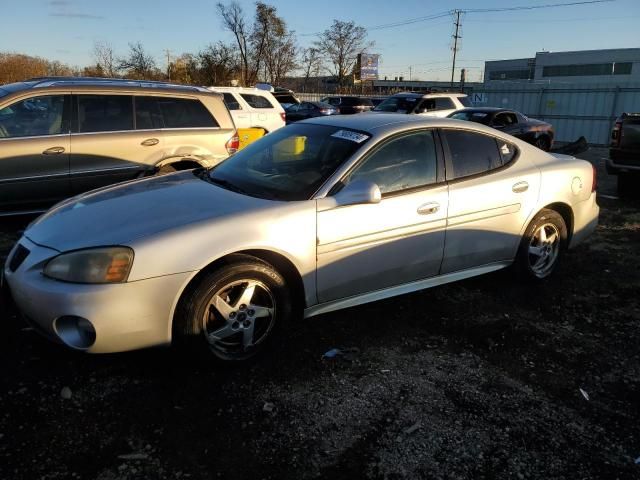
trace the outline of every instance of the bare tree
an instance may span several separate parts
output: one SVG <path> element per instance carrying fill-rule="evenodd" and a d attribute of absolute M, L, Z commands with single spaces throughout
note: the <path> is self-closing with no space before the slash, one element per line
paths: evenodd
<path fill-rule="evenodd" d="M 323 59 L 321 55 L 321 51 L 315 47 L 308 47 L 302 51 L 300 62 L 304 77 L 303 90 L 306 91 L 307 85 L 310 78 L 319 76 L 323 65 Z"/>
<path fill-rule="evenodd" d="M 320 34 L 316 47 L 323 53 L 324 53 L 333 66 L 332 74 L 335 75 L 339 86 L 343 86 L 346 82 L 347 76 L 352 72 L 355 65 L 357 55 L 364 52 L 368 48 L 373 47 L 373 42 L 367 41 L 367 32 L 365 28 L 357 25 L 353 21 L 347 22 L 338 20 L 334 20 L 332 26 Z"/>
<path fill-rule="evenodd" d="M 218 42 L 209 46 L 198 54 L 199 72 L 198 83 L 202 85 L 221 85 L 230 83 L 230 80 L 242 69 L 240 63 L 236 48 L 232 45 L 227 45 L 222 42 Z"/>
<path fill-rule="evenodd" d="M 152 56 L 145 51 L 141 42 L 129 44 L 130 51 L 128 57 L 121 58 L 118 63 L 118 70 L 125 71 L 128 76 L 138 79 L 148 79 L 157 77 L 157 70 L 156 63 Z"/>
<path fill-rule="evenodd" d="M 95 61 L 97 71 L 101 71 L 104 76 L 111 77 L 117 77 L 116 64 L 116 60 L 113 48 L 108 42 L 95 42 L 93 48 L 92 55 Z"/>
<path fill-rule="evenodd" d="M 289 31 L 284 20 L 278 16 L 276 8 L 261 2 L 256 2 L 256 16 L 251 39 L 252 51 L 253 80 L 257 80 L 262 68 L 262 79 L 277 85 L 285 75 L 296 68 L 296 58 L 297 48 L 294 33 Z"/>
<path fill-rule="evenodd" d="M 248 38 L 249 34 L 248 29 L 242 8 L 235 0 L 227 5 L 221 3 L 217 3 L 217 9 L 223 21 L 223 26 L 234 34 L 237 43 L 241 66 L 241 80 L 242 84 L 246 85 L 249 72 Z"/>

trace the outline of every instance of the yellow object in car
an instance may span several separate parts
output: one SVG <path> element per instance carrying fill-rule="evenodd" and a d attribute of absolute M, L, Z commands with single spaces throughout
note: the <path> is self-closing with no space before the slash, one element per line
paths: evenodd
<path fill-rule="evenodd" d="M 238 128 L 239 146 L 239 150 L 243 149 L 243 148 L 257 140 L 265 135 L 265 130 L 261 128 Z"/>
<path fill-rule="evenodd" d="M 274 145 L 274 151 L 273 162 L 287 162 L 297 160 L 300 155 L 304 153 L 306 146 L 307 137 L 303 136 L 295 136 L 286 138 Z"/>

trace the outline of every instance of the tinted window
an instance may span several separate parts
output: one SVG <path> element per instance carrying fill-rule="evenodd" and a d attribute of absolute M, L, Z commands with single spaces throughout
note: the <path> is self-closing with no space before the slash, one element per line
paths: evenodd
<path fill-rule="evenodd" d="M 240 104 L 236 99 L 233 94 L 226 92 L 227 93 L 223 93 L 224 101 L 225 104 L 229 110 L 240 110 L 242 109 Z"/>
<path fill-rule="evenodd" d="M 451 155 L 451 159 L 453 166 L 452 178 L 458 178 L 481 173 L 500 167 L 503 163 L 495 139 L 489 136 L 461 130 L 449 130 L 445 132 Z"/>
<path fill-rule="evenodd" d="M 465 107 L 471 107 L 472 105 L 471 100 L 470 102 L 469 97 L 465 96 L 463 97 L 457 97 L 458 101 Z"/>
<path fill-rule="evenodd" d="M 78 95 L 78 132 L 101 132 L 133 130 L 133 101 L 131 96 L 127 95 Z"/>
<path fill-rule="evenodd" d="M 162 117 L 156 97 L 139 97 L 135 97 L 136 129 L 145 129 L 164 128 Z"/>
<path fill-rule="evenodd" d="M 212 169 L 208 175 L 212 182 L 219 182 L 224 188 L 237 189 L 257 197 L 287 200 L 307 200 L 345 160 L 352 156 L 355 151 L 367 142 L 369 136 L 335 127 L 307 124 L 294 124 L 270 133 L 259 141 L 251 144 Z"/>
<path fill-rule="evenodd" d="M 289 104 L 300 103 L 298 99 L 292 95 L 288 94 L 276 94 L 275 97 L 278 102 L 281 103 Z"/>
<path fill-rule="evenodd" d="M 340 98 L 338 97 L 329 97 L 321 100 L 321 102 L 328 103 L 331 105 L 336 106 L 340 104 Z"/>
<path fill-rule="evenodd" d="M 436 183 L 436 169 L 437 161 L 435 145 L 432 133 L 427 131 L 422 131 L 409 134 L 392 140 L 388 142 L 364 161 L 360 166 L 343 181 L 344 185 L 359 179 L 370 181 L 378 185 L 383 194 L 390 193 L 430 184 Z"/>
<path fill-rule="evenodd" d="M 165 128 L 193 128 L 216 127 L 219 126 L 210 113 L 206 108 L 199 100 L 193 99 L 159 97 L 157 98 L 164 121 Z"/>
<path fill-rule="evenodd" d="M 508 126 L 513 124 L 517 124 L 518 122 L 516 115 L 513 113 L 503 112 L 498 114 L 494 117 L 493 124 L 501 126 Z"/>
<path fill-rule="evenodd" d="M 410 113 L 415 107 L 419 99 L 415 97 L 389 97 L 377 106 L 374 111 L 390 112 L 405 113 Z"/>
<path fill-rule="evenodd" d="M 261 109 L 266 108 L 273 108 L 273 105 L 269 102 L 267 98 L 259 95 L 247 94 L 241 94 L 242 98 L 253 108 Z"/>
<path fill-rule="evenodd" d="M 0 110 L 0 138 L 6 138 L 53 135 L 68 132 L 69 128 L 64 113 L 65 96 L 61 95 L 54 96 L 42 96 L 24 100 L 13 104 Z"/>
<path fill-rule="evenodd" d="M 463 110 L 450 114 L 449 118 L 460 120 L 471 121 L 479 123 L 487 124 L 489 120 L 489 115 L 487 112 L 479 111 L 472 111 L 474 110 L 467 111 Z"/>
<path fill-rule="evenodd" d="M 440 97 L 442 98 L 435 98 L 435 110 L 442 110 L 455 109 L 455 106 L 453 102 L 450 98 L 444 97 Z"/>

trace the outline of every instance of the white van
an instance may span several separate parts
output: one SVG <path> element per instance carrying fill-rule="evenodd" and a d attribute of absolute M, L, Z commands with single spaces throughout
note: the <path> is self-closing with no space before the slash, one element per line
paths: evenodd
<path fill-rule="evenodd" d="M 283 108 L 280 104 L 269 91 L 256 88 L 230 87 L 224 87 L 212 86 L 207 89 L 223 94 L 225 103 L 231 114 L 237 129 L 260 129 L 264 130 L 264 134 L 269 133 L 285 126 L 285 113 Z"/>

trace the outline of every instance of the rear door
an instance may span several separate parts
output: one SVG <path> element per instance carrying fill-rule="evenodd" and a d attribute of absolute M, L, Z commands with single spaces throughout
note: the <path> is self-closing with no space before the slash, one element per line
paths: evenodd
<path fill-rule="evenodd" d="M 318 212 L 317 227 L 318 244 L 317 251 L 317 285 L 319 302 L 324 302 L 386 288 L 438 275 L 443 255 L 448 197 L 447 189 L 440 161 L 439 148 L 434 131 L 424 130 L 405 134 L 387 140 L 364 159 L 342 180 L 341 184 L 362 179 L 376 183 L 382 191 L 382 200 L 377 204 L 355 205 L 333 208 Z"/>
<path fill-rule="evenodd" d="M 76 114 L 71 141 L 71 185 L 74 193 L 79 193 L 114 183 L 131 179 L 153 170 L 154 166 L 162 157 L 161 119 L 152 97 L 140 96 L 137 100 L 140 111 L 137 119 L 134 113 L 134 96 L 118 94 L 76 94 L 74 98 L 74 110 Z M 136 121 L 140 122 L 140 128 L 136 130 Z"/>
<path fill-rule="evenodd" d="M 37 209 L 47 206 L 70 195 L 69 170 L 69 158 L 70 144 L 69 133 L 71 102 L 71 93 L 40 95 L 17 101 L 0 109 L 0 213 L 22 210 Z"/>
<path fill-rule="evenodd" d="M 486 134 L 468 130 L 454 129 L 442 130 L 447 163 L 447 179 L 449 183 L 449 207 L 445 250 L 442 268 L 442 274 L 499 262 L 509 261 L 514 258 L 524 224 L 537 204 L 540 181 L 540 170 L 530 161 L 520 155 L 513 144 Z"/>

